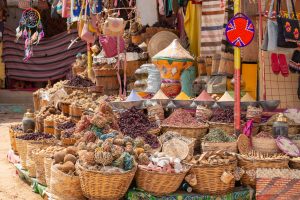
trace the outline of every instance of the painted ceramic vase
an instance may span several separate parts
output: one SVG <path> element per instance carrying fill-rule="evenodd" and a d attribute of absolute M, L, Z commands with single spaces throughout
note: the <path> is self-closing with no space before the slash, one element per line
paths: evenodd
<path fill-rule="evenodd" d="M 193 58 L 180 44 L 178 40 L 174 40 L 168 47 L 157 54 L 152 58 L 153 62 L 160 71 L 161 79 L 161 89 L 168 97 L 172 98 L 177 96 L 181 91 L 181 82 L 180 80 L 182 72 L 189 67 L 193 66 Z"/>

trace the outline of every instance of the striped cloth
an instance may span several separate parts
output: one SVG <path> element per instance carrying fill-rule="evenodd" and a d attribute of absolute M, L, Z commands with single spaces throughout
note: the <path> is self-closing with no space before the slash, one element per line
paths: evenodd
<path fill-rule="evenodd" d="M 225 0 L 203 0 L 202 3 L 202 14 L 201 37 L 201 51 L 200 55 L 204 58 L 210 56 L 221 53 L 223 34 L 224 36 L 224 23 L 226 23 L 225 12 Z"/>

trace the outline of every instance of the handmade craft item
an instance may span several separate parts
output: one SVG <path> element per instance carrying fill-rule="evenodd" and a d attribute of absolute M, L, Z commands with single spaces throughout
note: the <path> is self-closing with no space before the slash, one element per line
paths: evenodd
<path fill-rule="evenodd" d="M 168 97 L 175 97 L 180 93 L 181 89 L 181 85 L 180 78 L 183 71 L 188 68 L 192 66 L 194 58 L 182 47 L 178 40 L 174 40 L 168 47 L 161 51 L 152 58 L 153 62 L 158 68 L 160 71 L 161 76 L 162 80 L 161 89 Z"/>

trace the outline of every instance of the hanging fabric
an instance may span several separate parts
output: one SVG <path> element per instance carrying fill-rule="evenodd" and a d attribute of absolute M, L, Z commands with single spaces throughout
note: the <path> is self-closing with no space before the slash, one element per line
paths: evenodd
<path fill-rule="evenodd" d="M 143 26 L 147 25 L 151 26 L 157 22 L 158 20 L 158 15 L 156 11 L 157 9 L 157 1 L 155 0 L 139 0 L 137 1 L 136 2 L 136 12 L 140 21 L 140 22 Z"/>
<path fill-rule="evenodd" d="M 70 14 L 71 22 L 75 22 L 79 20 L 79 18 L 81 10 L 81 5 L 80 0 L 71 0 L 71 5 Z"/>
<path fill-rule="evenodd" d="M 201 57 L 213 56 L 215 54 L 219 54 L 221 51 L 223 34 L 224 28 L 225 10 L 225 6 L 222 6 L 222 1 L 224 0 L 207 0 L 202 2 L 202 19 L 201 24 L 202 22 L 201 33 Z"/>

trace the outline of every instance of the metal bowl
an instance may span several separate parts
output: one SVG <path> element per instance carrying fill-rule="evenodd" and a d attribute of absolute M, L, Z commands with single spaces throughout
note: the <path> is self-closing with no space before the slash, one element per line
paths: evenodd
<path fill-rule="evenodd" d="M 195 103 L 198 105 L 206 106 L 210 107 L 216 102 L 214 101 L 204 101 L 194 100 L 194 104 Z"/>
<path fill-rule="evenodd" d="M 216 103 L 220 106 L 220 107 L 224 109 L 230 107 L 234 107 L 234 101 L 220 101 Z"/>
<path fill-rule="evenodd" d="M 255 106 L 255 107 L 259 105 L 259 102 L 254 101 L 252 102 L 241 102 L 241 109 L 243 110 L 247 110 L 248 106 L 251 106 L 249 105 L 254 106 Z"/>
<path fill-rule="evenodd" d="M 177 106 L 175 107 L 189 108 L 193 101 L 191 100 L 173 100 L 173 103 Z"/>
<path fill-rule="evenodd" d="M 113 101 L 109 103 L 112 107 L 114 110 L 120 110 L 124 109 L 122 103 L 124 102 L 118 101 Z"/>
<path fill-rule="evenodd" d="M 158 104 L 163 105 L 161 106 L 166 107 L 171 100 L 169 99 L 151 99 L 150 101 L 154 103 L 155 102 Z"/>
<path fill-rule="evenodd" d="M 118 101 L 113 102 L 110 102 L 111 106 L 115 109 L 119 110 L 124 109 L 129 109 L 133 107 L 141 108 L 143 104 L 143 101 L 127 101 L 129 102 L 125 101 Z"/>
<path fill-rule="evenodd" d="M 264 101 L 260 101 L 259 103 L 262 108 L 267 111 L 272 111 L 276 109 L 279 105 L 280 104 L 280 100 L 268 100 Z"/>

